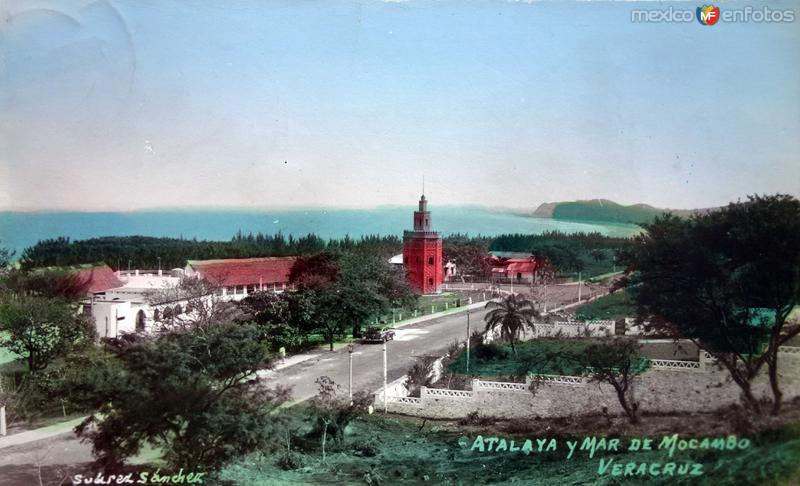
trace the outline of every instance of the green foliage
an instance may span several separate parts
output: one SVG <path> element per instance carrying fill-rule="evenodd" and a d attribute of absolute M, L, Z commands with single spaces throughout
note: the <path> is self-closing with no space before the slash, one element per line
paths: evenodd
<path fill-rule="evenodd" d="M 622 444 L 629 444 L 631 439 L 646 437 L 658 440 L 661 435 L 676 433 L 694 438 L 703 433 L 692 428 L 699 422 L 709 420 L 718 425 L 719 435 L 733 433 L 722 420 L 704 416 L 689 416 L 676 427 L 676 421 L 648 417 L 649 424 L 642 427 L 622 426 L 610 432 L 606 421 L 592 417 L 585 420 L 538 420 L 531 418 L 505 422 L 477 413 L 463 421 L 465 426 L 438 426 L 422 420 L 399 416 L 389 418 L 376 414 L 353 423 L 347 440 L 353 445 L 328 456 L 327 467 L 320 467 L 318 450 L 297 451 L 309 468 L 287 472 L 276 465 L 276 455 L 261 454 L 242 458 L 220 473 L 220 479 L 236 485 L 317 484 L 365 484 L 365 470 L 373 479 L 378 471 L 385 479 L 378 484 L 517 484 L 542 486 L 555 484 L 576 485 L 701 485 L 705 486 L 740 485 L 748 486 L 797 484 L 798 475 L 798 432 L 796 424 L 785 425 L 779 433 L 772 432 L 748 435 L 753 441 L 753 447 L 742 451 L 679 451 L 672 460 L 662 450 L 628 452 L 623 445 L 621 452 L 590 454 L 576 452 L 569 460 L 567 446 L 562 447 L 566 440 L 582 441 L 585 436 L 619 437 Z M 522 440 L 537 437 L 555 438 L 559 444 L 559 451 L 544 454 L 498 453 L 493 455 L 473 453 L 456 445 L 463 435 L 472 440 L 477 434 Z M 624 477 L 598 474 L 598 462 L 600 457 L 624 464 L 630 461 L 651 463 L 680 462 L 702 462 L 706 473 L 701 476 L 682 476 L 672 475 Z M 591 433 L 586 428 L 574 429 L 576 423 L 591 424 Z M 364 443 L 369 443 L 369 454 L 361 454 Z M 306 411 L 296 407 L 291 410 L 299 415 Z"/>
<path fill-rule="evenodd" d="M 754 447 L 733 456 L 717 455 L 709 459 L 714 460 L 706 476 L 714 479 L 714 484 L 733 484 L 745 486 L 758 486 L 766 484 L 796 484 L 800 476 L 797 460 L 800 455 L 800 426 L 794 424 L 779 431 L 771 431 L 754 440 Z"/>
<path fill-rule="evenodd" d="M 486 309 L 491 309 L 484 317 L 486 324 L 486 331 L 494 330 L 496 327 L 500 327 L 502 339 L 506 340 L 510 343 L 513 354 L 516 354 L 515 341 L 519 338 L 519 334 L 524 331 L 526 327 L 532 330 L 534 326 L 533 319 L 539 315 L 533 302 L 516 294 L 510 294 L 499 301 L 489 301 L 486 305 Z"/>
<path fill-rule="evenodd" d="M 485 362 L 497 360 L 502 360 L 508 358 L 509 354 L 509 350 L 505 347 L 493 342 L 491 343 L 478 343 L 471 351 L 474 355 L 475 359 L 480 362 Z"/>
<path fill-rule="evenodd" d="M 214 259 L 316 254 L 323 251 L 359 251 L 363 253 L 388 257 L 398 252 L 403 244 L 397 236 L 368 235 L 356 240 L 349 237 L 339 239 L 325 240 L 313 234 L 297 238 L 291 235 L 287 237 L 280 232 L 274 235 L 254 234 L 244 235 L 240 232 L 229 241 L 190 240 L 175 238 L 162 238 L 138 236 L 104 237 L 73 241 L 64 237 L 42 240 L 22 252 L 20 263 L 23 268 L 45 267 L 54 266 L 58 267 L 81 264 L 103 262 L 114 269 L 127 268 L 129 261 L 132 268 L 157 268 L 159 262 L 165 268 L 183 267 L 188 259 Z"/>
<path fill-rule="evenodd" d="M 531 254 L 540 259 L 547 260 L 563 274 L 581 271 L 587 277 L 611 272 L 614 268 L 617 252 L 631 244 L 631 239 L 604 236 L 599 233 L 581 233 L 567 234 L 560 232 L 547 232 L 538 235 L 528 234 L 522 234 L 500 235 L 493 240 L 489 248 L 491 251 L 506 252 L 521 252 Z"/>
<path fill-rule="evenodd" d="M 480 279 L 488 278 L 491 271 L 491 267 L 487 259 L 489 244 L 491 240 L 488 238 L 477 237 L 471 238 L 464 235 L 451 235 L 442 239 L 443 243 L 442 254 L 444 262 L 452 262 L 456 264 L 459 274 L 465 276 L 471 276 Z"/>
<path fill-rule="evenodd" d="M 250 293 L 238 303 L 243 315 L 239 317 L 242 322 L 250 322 L 259 327 L 261 340 L 269 345 L 271 351 L 277 351 L 282 347 L 291 350 L 300 349 L 313 329 L 313 324 L 304 312 L 303 306 L 302 293 L 285 293 L 278 294 L 269 291 Z"/>
<path fill-rule="evenodd" d="M 222 324 L 188 331 L 165 334 L 157 338 L 129 335 L 109 342 L 109 350 L 117 361 L 94 381 L 86 384 L 86 405 L 97 411 L 78 428 L 78 434 L 92 442 L 97 465 L 107 472 L 120 470 L 126 459 L 133 456 L 147 445 L 161 448 L 168 463 L 176 469 L 182 467 L 186 470 L 215 470 L 236 457 L 268 446 L 280 418 L 272 413 L 289 396 L 287 391 L 255 387 L 255 381 L 250 381 L 254 372 L 267 361 L 268 355 L 259 338 L 260 331 L 253 325 Z"/>
<path fill-rule="evenodd" d="M 476 346 L 471 351 L 469 371 L 471 375 L 487 377 L 500 377 L 517 376 L 522 377 L 532 374 L 547 374 L 580 375 L 583 369 L 575 363 L 559 357 L 581 352 L 588 344 L 584 339 L 549 339 L 545 338 L 526 341 L 518 344 L 516 357 L 511 351 L 510 346 L 494 343 Z M 466 374 L 466 353 L 462 351 L 448 367 L 448 372 Z"/>
<path fill-rule="evenodd" d="M 94 336 L 94 330 L 85 316 L 76 314 L 76 310 L 70 302 L 64 299 L 6 292 L 0 301 L 0 345 L 25 359 L 31 373 L 45 369 L 51 361 L 75 348 L 88 344 Z"/>
<path fill-rule="evenodd" d="M 314 423 L 312 430 L 306 436 L 310 438 L 321 439 L 323 449 L 327 440 L 333 440 L 335 444 L 340 445 L 344 444 L 344 432 L 348 425 L 356 418 L 367 413 L 370 405 L 374 402 L 374 395 L 361 391 L 353 394 L 352 401 L 346 395 L 342 393 L 339 386 L 333 380 L 326 376 L 322 376 L 315 381 L 319 388 L 318 394 L 312 399 L 311 404 Z"/>
<path fill-rule="evenodd" d="M 552 218 L 557 219 L 593 221 L 601 221 L 638 224 L 651 222 L 657 217 L 663 214 L 665 210 L 641 204 L 626 206 L 607 200 L 591 200 L 585 201 L 562 202 L 553 207 Z"/>
<path fill-rule="evenodd" d="M 616 320 L 636 316 L 636 307 L 629 293 L 625 290 L 621 290 L 604 296 L 598 299 L 580 306 L 576 309 L 575 314 L 576 318 L 580 320 Z"/>
<path fill-rule="evenodd" d="M 70 301 L 78 301 L 87 295 L 91 281 L 91 276 L 82 277 L 79 273 L 73 269 L 49 268 L 42 268 L 30 271 L 24 271 L 14 270 L 7 272 L 3 279 L 2 286 L 6 291 L 22 294 L 53 298 L 58 298 Z"/>
<path fill-rule="evenodd" d="M 15 252 L 5 247 L 0 245 L 0 276 L 4 274 L 9 268 L 13 257 Z"/>
<path fill-rule="evenodd" d="M 437 358 L 433 356 L 416 357 L 414 364 L 407 372 L 407 380 L 405 384 L 410 396 L 419 398 L 422 386 L 430 386 L 433 380 L 432 374 L 434 370 L 434 364 Z"/>
<path fill-rule="evenodd" d="M 639 314 L 661 330 L 676 336 L 695 339 L 727 368 L 733 379 L 742 389 L 746 405 L 757 411 L 760 407 L 750 391 L 750 383 L 765 363 L 768 367 L 773 398 L 773 414 L 779 409 L 781 396 L 778 384 L 777 363 L 777 348 L 800 332 L 800 326 L 786 324 L 786 319 L 800 297 L 800 201 L 791 196 L 750 197 L 746 202 L 732 203 L 726 208 L 687 220 L 665 216 L 646 226 L 646 233 L 638 237 L 624 256 L 633 272 L 628 289 L 637 304 Z"/>

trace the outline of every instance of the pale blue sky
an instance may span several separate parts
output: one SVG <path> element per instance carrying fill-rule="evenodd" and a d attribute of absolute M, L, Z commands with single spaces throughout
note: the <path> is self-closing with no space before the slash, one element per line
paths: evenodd
<path fill-rule="evenodd" d="M 194 207 L 367 206 L 414 203 L 424 174 L 431 203 L 529 207 L 548 201 L 603 197 L 625 203 L 644 202 L 663 207 L 683 208 L 718 205 L 751 193 L 800 192 L 800 22 L 779 24 L 635 24 L 630 21 L 632 8 L 697 8 L 698 2 L 395 2 L 151 0 L 64 2 L 30 0 L 0 4 L 0 209 L 132 209 L 169 206 Z M 795 8 L 793 3 L 769 2 L 771 8 Z M 720 8 L 742 8 L 747 3 L 725 2 Z"/>

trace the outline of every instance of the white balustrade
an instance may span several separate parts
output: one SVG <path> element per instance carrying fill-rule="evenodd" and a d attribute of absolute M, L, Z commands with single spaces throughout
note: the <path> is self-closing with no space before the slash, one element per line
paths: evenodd
<path fill-rule="evenodd" d="M 701 366 L 700 362 L 692 361 L 658 359 L 650 359 L 649 362 L 653 369 L 672 370 L 682 370 L 697 371 L 701 370 Z"/>

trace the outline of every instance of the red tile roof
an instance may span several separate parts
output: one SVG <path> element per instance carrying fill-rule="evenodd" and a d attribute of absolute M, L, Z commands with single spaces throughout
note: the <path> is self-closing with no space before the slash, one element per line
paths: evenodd
<path fill-rule="evenodd" d="M 123 283 L 117 277 L 113 270 L 109 267 L 105 265 L 81 269 L 77 272 L 81 280 L 86 279 L 90 280 L 88 291 L 90 293 L 95 293 L 104 292 L 110 289 L 115 288 L 122 287 Z"/>
<path fill-rule="evenodd" d="M 536 268 L 536 264 L 535 260 L 531 259 L 519 260 L 514 259 L 509 261 L 508 265 L 506 267 L 507 271 L 517 273 L 533 273 Z"/>
<path fill-rule="evenodd" d="M 244 285 L 257 285 L 261 283 L 267 285 L 288 283 L 291 269 L 297 257 L 265 257 L 263 258 L 225 259 L 209 260 L 196 260 L 188 262 L 188 266 L 192 267 L 202 277 L 214 284 L 223 286 Z"/>
<path fill-rule="evenodd" d="M 493 267 L 491 271 L 500 273 L 504 272 L 523 273 L 532 273 L 536 270 L 538 263 L 535 258 L 516 258 L 502 259 L 495 257 L 490 257 L 490 263 Z"/>

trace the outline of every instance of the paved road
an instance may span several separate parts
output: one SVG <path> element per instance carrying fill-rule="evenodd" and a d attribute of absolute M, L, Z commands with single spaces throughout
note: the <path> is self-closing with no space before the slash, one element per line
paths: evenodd
<path fill-rule="evenodd" d="M 450 344 L 457 340 L 462 341 L 466 339 L 466 312 L 443 317 L 398 329 L 395 340 L 387 343 L 388 367 L 388 383 L 402 377 L 415 362 L 416 357 L 429 355 L 439 357 L 445 354 Z M 348 384 L 348 353 L 346 348 L 332 352 L 322 352 L 316 357 L 295 365 L 267 375 L 265 381 L 268 386 L 279 384 L 293 387 L 292 400 L 303 401 L 317 394 L 316 379 L 322 376 L 329 376 L 346 391 Z M 383 384 L 382 344 L 356 344 L 353 359 L 353 392 L 364 390 L 371 392 L 379 391 Z M 548 308 L 576 302 L 578 294 L 578 284 L 547 286 Z M 471 330 L 484 329 L 484 309 L 470 311 Z M 526 293 L 543 293 L 543 288 L 514 286 L 516 291 Z M 582 297 L 587 298 L 591 292 L 584 288 Z"/>
<path fill-rule="evenodd" d="M 429 355 L 438 357 L 445 354 L 450 344 L 457 340 L 462 341 L 466 339 L 467 331 L 467 314 L 465 312 L 442 317 L 396 330 L 396 339 L 387 343 L 388 382 L 402 377 L 413 364 L 416 357 Z M 292 400 L 305 400 L 315 395 L 317 391 L 315 380 L 321 376 L 329 376 L 346 391 L 348 384 L 348 352 L 345 348 L 337 351 L 321 353 L 316 357 L 296 365 L 267 375 L 264 382 L 269 386 L 279 384 L 293 387 Z M 374 393 L 383 386 L 383 361 L 381 344 L 360 344 L 355 344 L 353 356 L 353 392 L 364 390 Z M 470 311 L 471 330 L 484 329 L 483 318 L 486 312 L 484 309 Z"/>

